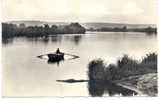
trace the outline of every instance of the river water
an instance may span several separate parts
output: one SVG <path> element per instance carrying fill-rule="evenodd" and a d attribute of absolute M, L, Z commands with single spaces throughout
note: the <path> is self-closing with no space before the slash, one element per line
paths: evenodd
<path fill-rule="evenodd" d="M 144 33 L 130 32 L 88 32 L 85 34 L 72 34 L 58 35 L 40 38 L 32 38 L 18 37 L 3 41 L 2 48 L 2 62 L 3 66 L 2 73 L 3 71 L 2 84 L 2 90 L 3 96 L 10 97 L 18 97 L 49 96 L 91 96 L 88 87 L 88 82 L 76 83 L 69 84 L 67 83 L 58 82 L 55 80 L 75 79 L 79 80 L 82 79 L 87 80 L 88 78 L 87 74 L 88 68 L 87 66 L 90 61 L 94 59 L 101 58 L 105 61 L 106 64 L 113 63 L 118 59 L 124 55 L 122 54 L 127 54 L 131 57 L 135 59 L 140 60 L 148 53 L 157 51 L 157 36 L 149 36 Z M 45 54 L 56 51 L 57 48 L 60 48 L 61 51 L 79 56 L 80 58 L 69 60 L 70 56 L 66 56 L 64 61 L 59 62 L 59 64 L 55 63 L 49 64 L 46 59 L 40 59 L 36 57 L 42 54 Z M 103 94 L 108 96 L 108 93 Z"/>

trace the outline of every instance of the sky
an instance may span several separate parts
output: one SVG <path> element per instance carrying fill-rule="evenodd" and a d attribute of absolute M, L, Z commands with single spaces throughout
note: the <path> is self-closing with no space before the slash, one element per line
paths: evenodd
<path fill-rule="evenodd" d="M 99 22 L 120 23 L 141 24 L 156 24 L 157 22 L 157 0 L 1 0 L 2 2 L 2 21 L 23 20 L 38 20 L 45 21 L 64 22 Z"/>

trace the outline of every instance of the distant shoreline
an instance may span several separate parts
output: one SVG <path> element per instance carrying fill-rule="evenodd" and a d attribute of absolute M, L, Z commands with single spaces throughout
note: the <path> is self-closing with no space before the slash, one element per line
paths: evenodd
<path fill-rule="evenodd" d="M 135 26 L 135 27 L 133 25 L 134 24 L 117 24 L 109 23 L 109 25 L 106 25 L 106 23 L 98 23 L 90 24 L 92 23 L 87 23 L 87 25 L 76 23 L 66 24 L 62 23 L 60 24 L 58 23 L 50 25 L 43 22 L 37 21 L 25 21 L 27 22 L 21 21 L 25 23 L 15 22 L 17 21 L 10 23 L 2 23 L 2 36 L 3 38 L 20 37 L 24 36 L 25 37 L 39 37 L 52 35 L 67 34 L 84 34 L 87 32 L 85 31 L 94 32 L 144 32 L 149 35 L 153 34 L 157 34 L 157 29 L 156 27 L 148 26 L 142 26 L 142 29 L 140 25 Z M 32 25 L 28 26 L 27 24 L 29 23 L 31 24 L 35 23 L 39 25 Z M 132 25 L 132 26 L 125 26 L 127 25 Z M 91 27 L 91 28 L 86 27 L 88 26 Z M 129 28 L 133 26 L 133 27 L 135 28 L 131 28 Z M 94 27 L 96 27 L 97 28 L 92 28 Z M 140 28 L 137 28 L 138 26 Z"/>
<path fill-rule="evenodd" d="M 157 28 L 152 28 L 154 27 L 149 26 L 145 28 L 127 28 L 127 26 L 122 26 L 124 27 L 119 28 L 121 27 L 104 27 L 95 29 L 93 28 L 87 29 L 87 31 L 96 32 L 144 32 L 148 34 L 157 34 Z"/>
<path fill-rule="evenodd" d="M 22 23 L 18 25 L 14 24 L 2 23 L 2 37 L 5 38 L 17 37 L 21 36 L 32 37 L 36 37 L 47 36 L 57 34 L 75 34 L 73 33 L 79 34 L 83 33 L 83 35 L 86 31 L 87 30 L 78 23 L 72 23 L 68 25 L 58 26 L 54 25 L 50 26 L 47 24 L 45 24 L 41 26 L 27 26 L 23 23 Z"/>

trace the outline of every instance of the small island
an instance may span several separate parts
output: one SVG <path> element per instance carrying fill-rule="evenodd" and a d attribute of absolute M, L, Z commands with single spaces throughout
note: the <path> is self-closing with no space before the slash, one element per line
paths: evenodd
<path fill-rule="evenodd" d="M 2 37 L 5 38 L 16 37 L 20 36 L 33 37 L 46 36 L 58 34 L 84 34 L 86 31 L 86 29 L 78 23 L 72 23 L 68 25 L 62 25 L 56 26 L 58 25 L 53 25 L 49 26 L 48 24 L 44 24 L 43 26 L 27 26 L 23 23 L 19 24 L 19 25 L 8 23 L 2 23 Z"/>

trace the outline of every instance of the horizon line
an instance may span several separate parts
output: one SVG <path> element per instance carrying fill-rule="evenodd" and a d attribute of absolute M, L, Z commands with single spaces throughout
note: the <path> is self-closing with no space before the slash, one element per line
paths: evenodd
<path fill-rule="evenodd" d="M 2 21 L 3 24 L 3 22 L 7 22 L 20 21 L 18 22 L 23 21 L 36 21 L 43 22 L 54 23 L 52 22 L 57 23 L 61 23 L 59 22 L 64 23 L 74 23 L 72 22 L 76 23 L 74 22 L 83 23 L 104 23 L 117 24 L 129 24 L 134 25 L 132 24 L 137 25 L 135 24 L 142 25 L 157 25 L 157 22 L 156 24 L 154 23 L 124 23 L 120 22 L 122 23 L 118 22 L 108 22 L 102 21 L 104 22 L 98 21 L 55 21 L 51 20 L 53 21 L 43 20 L 38 20 L 32 19 L 34 20 L 28 19 L 30 20 L 12 20 Z"/>

